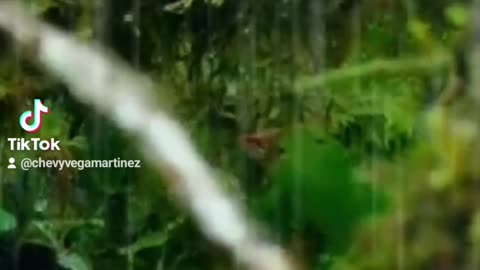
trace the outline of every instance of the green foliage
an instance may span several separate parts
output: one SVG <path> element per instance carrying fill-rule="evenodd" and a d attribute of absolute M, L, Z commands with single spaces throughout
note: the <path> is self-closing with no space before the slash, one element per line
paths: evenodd
<path fill-rule="evenodd" d="M 0 209 L 0 233 L 2 233 L 9 232 L 13 230 L 17 227 L 17 223 L 15 218 L 13 215 L 6 211 L 2 209 Z"/>
<path fill-rule="evenodd" d="M 446 16 L 452 24 L 453 24 L 458 27 L 466 27 L 470 17 L 466 8 L 466 7 L 460 4 L 455 4 L 447 7 L 445 12 Z"/>
<path fill-rule="evenodd" d="M 311 241 L 320 243 L 321 249 L 306 250 L 310 255 L 315 257 L 321 254 L 333 256 L 341 255 L 348 251 L 356 228 L 362 220 L 385 209 L 385 194 L 373 190 L 369 183 L 363 183 L 354 175 L 354 163 L 347 149 L 334 139 L 330 137 L 320 130 L 316 130 L 309 127 L 298 127 L 287 133 L 279 144 L 283 153 L 272 166 L 270 176 L 271 186 L 265 194 L 253 199 L 255 206 L 264 220 L 270 222 L 272 227 L 277 229 L 284 240 L 296 234 L 301 235 L 302 241 L 307 242 Z M 372 204 L 379 207 L 372 210 Z M 308 239 L 321 236 L 321 239 Z"/>
<path fill-rule="evenodd" d="M 458 245 L 458 254 L 471 252 L 463 243 L 472 240 L 449 228 L 458 226 L 464 230 L 470 225 L 475 186 L 468 182 L 470 171 L 441 192 L 431 186 L 431 170 L 451 161 L 440 147 L 431 151 L 425 141 L 424 111 L 431 103 L 453 65 L 452 51 L 463 41 L 471 19 L 465 1 L 412 1 L 380 0 L 358 1 L 346 0 L 246 1 L 222 0 L 136 1 L 130 0 L 108 1 L 111 5 L 105 15 L 98 10 L 97 1 L 26 0 L 33 12 L 84 40 L 97 39 L 136 67 L 152 77 L 163 103 L 181 118 L 202 154 L 210 161 L 223 185 L 249 202 L 265 223 L 301 259 L 311 265 L 326 264 L 343 269 L 395 269 L 399 226 L 413 239 L 408 246 L 406 269 L 442 269 L 430 261 L 450 253 L 449 247 Z M 234 269 L 234 264 L 218 248 L 206 244 L 206 240 L 172 203 L 170 194 L 155 170 L 144 163 L 142 170 L 120 169 L 0 171 L 1 187 L 0 233 L 19 230 L 18 240 L 35 242 L 53 248 L 58 256 L 58 263 L 73 270 L 108 269 L 190 269 Z M 6 51 L 0 58 L 0 166 L 9 158 L 82 159 L 142 159 L 134 142 L 91 108 L 77 103 L 58 82 L 21 60 L 17 50 L 6 43 Z M 283 153 L 268 169 L 268 187 L 254 193 L 245 192 L 247 183 L 263 181 L 264 172 L 245 155 L 238 143 L 238 135 L 270 127 L 291 130 L 280 143 Z M 42 98 L 51 109 L 40 133 L 33 135 L 22 133 L 17 119 L 23 111 L 30 109 L 33 98 Z M 33 137 L 61 139 L 62 152 L 9 151 L 6 137 Z M 385 222 L 357 240 L 365 219 L 383 210 L 387 217 Z M 384 238 L 377 256 L 369 253 L 377 232 Z M 416 222 L 427 210 L 419 206 L 432 207 L 436 214 Z M 455 150 L 457 136 L 450 136 L 447 144 L 440 144 Z M 435 246 L 429 238 L 442 238 L 442 245 Z M 406 203 L 406 214 L 397 203 L 397 199 Z M 458 225 L 458 212 L 464 222 Z M 471 224 L 473 232 L 479 225 Z"/>
<path fill-rule="evenodd" d="M 60 266 L 73 270 L 90 270 L 92 269 L 88 262 L 86 262 L 84 258 L 81 257 L 77 254 L 60 254 L 58 261 Z"/>

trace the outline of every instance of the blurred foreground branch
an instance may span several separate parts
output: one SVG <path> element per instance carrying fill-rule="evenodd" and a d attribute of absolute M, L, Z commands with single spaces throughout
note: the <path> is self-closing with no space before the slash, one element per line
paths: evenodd
<path fill-rule="evenodd" d="M 424 74 L 428 75 L 449 67 L 453 62 L 453 58 L 447 53 L 437 53 L 432 55 L 412 58 L 392 59 L 391 60 L 385 59 L 375 60 L 364 64 L 356 65 L 330 71 L 327 71 L 323 74 L 311 76 L 300 77 L 297 81 L 295 87 L 296 91 L 301 92 L 324 86 L 333 83 L 346 80 L 358 79 L 373 76 L 389 76 L 410 75 L 408 74 L 419 75 Z"/>
<path fill-rule="evenodd" d="M 152 89 L 152 83 L 149 79 L 134 71 L 96 46 L 82 44 L 71 36 L 45 24 L 31 16 L 26 9 L 14 1 L 0 1 L 0 27 L 8 31 L 19 44 L 29 49 L 47 71 L 63 80 L 69 87 L 70 91 L 82 102 L 89 104 L 108 117 L 127 132 L 137 138 L 144 150 L 146 157 L 163 172 L 177 193 L 182 204 L 189 209 L 205 234 L 213 241 L 229 249 L 240 262 L 253 270 L 286 270 L 291 268 L 285 255 L 281 248 L 262 240 L 259 236 L 236 199 L 230 196 L 220 188 L 207 164 L 196 151 L 182 126 L 156 104 Z"/>

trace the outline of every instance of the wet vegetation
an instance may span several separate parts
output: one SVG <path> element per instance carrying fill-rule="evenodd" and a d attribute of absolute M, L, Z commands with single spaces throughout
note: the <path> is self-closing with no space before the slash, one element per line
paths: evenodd
<path fill-rule="evenodd" d="M 175 1 L 159 0 L 24 0 L 38 16 L 88 42 L 98 42 L 153 79 L 161 100 L 187 127 L 200 151 L 232 194 L 240 195 L 252 216 L 259 220 L 268 236 L 282 244 L 300 267 L 306 269 L 359 270 L 407 269 L 414 270 L 480 269 L 480 212 L 478 194 L 480 176 L 478 98 L 480 91 L 474 54 L 479 48 L 471 5 L 468 1 L 386 0 L 179 0 Z M 147 269 L 237 269 L 235 262 L 225 250 L 210 243 L 199 231 L 186 213 L 179 208 L 158 173 L 145 162 L 134 141 L 96 111 L 74 99 L 62 83 L 46 74 L 29 61 L 29 55 L 13 45 L 6 33 L 0 34 L 0 269 L 142 270 Z M 142 169 L 34 169 L 27 171 L 6 169 L 9 157 L 82 160 L 141 159 Z M 31 107 L 34 98 L 40 98 L 51 110 L 38 134 L 28 134 L 18 126 L 18 117 Z M 7 137 L 55 138 L 61 141 L 61 152 L 11 151 Z"/>

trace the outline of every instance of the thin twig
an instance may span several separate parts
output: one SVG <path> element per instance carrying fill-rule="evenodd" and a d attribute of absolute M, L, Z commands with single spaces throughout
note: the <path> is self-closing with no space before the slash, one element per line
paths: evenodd
<path fill-rule="evenodd" d="M 430 55 L 412 58 L 392 59 L 383 59 L 371 61 L 367 63 L 328 71 L 320 75 L 300 77 L 296 82 L 295 89 L 298 92 L 303 92 L 337 82 L 363 78 L 373 76 L 384 76 L 415 75 L 423 75 L 435 73 L 450 66 L 453 61 L 451 56 L 446 53 L 438 53 Z"/>

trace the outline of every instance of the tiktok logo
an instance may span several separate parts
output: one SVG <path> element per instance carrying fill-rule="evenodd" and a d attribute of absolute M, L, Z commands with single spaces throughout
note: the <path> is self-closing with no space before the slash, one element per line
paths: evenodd
<path fill-rule="evenodd" d="M 42 104 L 41 100 L 39 99 L 35 99 L 34 102 L 33 112 L 31 111 L 26 111 L 21 115 L 19 119 L 19 123 L 22 128 L 29 133 L 35 133 L 40 130 L 40 129 L 42 125 L 42 114 L 47 114 L 50 112 L 49 108 Z M 28 122 L 32 120 L 33 118 L 33 123 L 29 124 Z"/>

